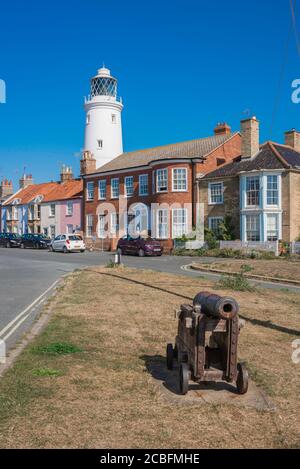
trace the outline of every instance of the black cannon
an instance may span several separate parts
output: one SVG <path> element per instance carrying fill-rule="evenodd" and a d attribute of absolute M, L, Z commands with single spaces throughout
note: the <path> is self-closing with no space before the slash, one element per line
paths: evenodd
<path fill-rule="evenodd" d="M 167 369 L 173 369 L 174 360 L 177 360 L 179 367 L 179 373 L 180 393 L 187 394 L 190 380 L 199 383 L 203 382 L 220 381 L 235 382 L 239 394 L 245 394 L 248 389 L 248 372 L 244 365 L 237 362 L 238 337 L 242 323 L 239 320 L 238 314 L 239 308 L 238 304 L 234 299 L 220 296 L 206 292 L 201 292 L 194 297 L 193 305 L 187 304 L 181 305 L 180 310 L 176 313 L 178 320 L 178 332 L 174 348 L 172 344 L 167 344 Z"/>

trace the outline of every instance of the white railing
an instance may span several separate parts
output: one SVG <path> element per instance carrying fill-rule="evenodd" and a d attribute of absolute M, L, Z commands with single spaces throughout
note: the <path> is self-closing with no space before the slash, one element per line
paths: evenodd
<path fill-rule="evenodd" d="M 300 241 L 295 241 L 290 244 L 290 253 L 293 254 L 300 254 Z"/>
<path fill-rule="evenodd" d="M 220 249 L 230 249 L 250 251 L 261 251 L 274 252 L 276 256 L 279 256 L 279 241 L 257 242 L 245 242 L 238 240 L 233 241 L 220 241 Z"/>

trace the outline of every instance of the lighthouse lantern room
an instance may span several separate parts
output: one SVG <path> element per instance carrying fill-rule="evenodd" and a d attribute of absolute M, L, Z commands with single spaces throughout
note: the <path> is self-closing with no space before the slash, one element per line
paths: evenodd
<path fill-rule="evenodd" d="M 121 114 L 123 107 L 122 100 L 117 95 L 117 79 L 111 76 L 110 70 L 103 66 L 98 71 L 97 75 L 91 79 L 91 91 L 89 96 L 85 98 L 85 106 L 86 117 L 85 136 L 84 151 L 88 151 L 93 155 L 96 160 L 96 168 L 98 169 L 119 155 L 123 153 L 122 132 Z"/>

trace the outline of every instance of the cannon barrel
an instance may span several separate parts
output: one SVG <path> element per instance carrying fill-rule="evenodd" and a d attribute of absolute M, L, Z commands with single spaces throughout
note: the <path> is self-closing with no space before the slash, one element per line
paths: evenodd
<path fill-rule="evenodd" d="M 208 292 L 199 292 L 195 297 L 193 301 L 194 306 L 199 305 L 201 306 L 201 312 L 208 316 L 211 316 L 222 319 L 233 319 L 237 314 L 239 310 L 239 306 L 237 302 L 232 298 L 224 297 Z"/>

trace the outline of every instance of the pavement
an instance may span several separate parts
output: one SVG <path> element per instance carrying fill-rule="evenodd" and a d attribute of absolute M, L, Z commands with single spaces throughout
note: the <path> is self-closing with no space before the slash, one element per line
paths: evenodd
<path fill-rule="evenodd" d="M 25 332 L 29 330 L 47 298 L 52 294 L 60 279 L 65 275 L 77 269 L 81 269 L 90 266 L 105 265 L 111 260 L 113 255 L 107 252 L 91 252 L 66 254 L 60 253 L 52 253 L 41 250 L 34 250 L 6 249 L 2 248 L 0 252 L 0 340 L 5 342 L 6 350 L 10 349 L 18 342 Z M 206 278 L 214 280 L 218 279 L 220 275 L 191 270 L 189 266 L 196 258 L 177 256 L 148 257 L 142 258 L 131 256 L 122 256 L 122 262 L 129 267 L 154 270 L 160 272 Z M 275 289 L 287 288 L 300 293 L 300 288 L 290 285 L 273 284 L 269 282 L 252 282 L 256 284 L 260 283 L 264 288 Z M 206 263 L 216 262 L 215 258 L 201 258 L 201 262 Z"/>

